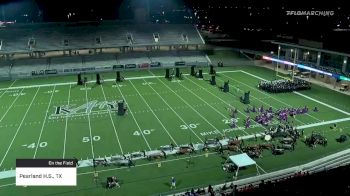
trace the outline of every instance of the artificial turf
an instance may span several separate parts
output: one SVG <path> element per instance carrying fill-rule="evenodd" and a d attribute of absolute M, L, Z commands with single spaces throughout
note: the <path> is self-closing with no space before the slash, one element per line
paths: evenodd
<path fill-rule="evenodd" d="M 74 76 L 69 76 L 12 81 L 0 83 L 0 171 L 15 169 L 15 158 L 76 158 L 83 160 L 120 154 L 127 154 L 135 151 L 157 149 L 162 145 L 175 144 L 201 143 L 207 139 L 224 136 L 231 137 L 250 135 L 263 132 L 265 128 L 253 122 L 252 128 L 240 130 L 231 129 L 229 125 L 230 114 L 226 108 L 233 106 L 239 110 L 237 126 L 244 127 L 243 123 L 247 116 L 256 117 L 253 113 L 248 114 L 243 111 L 248 107 L 239 101 L 244 92 L 251 91 L 251 106 L 277 109 L 288 107 L 318 107 L 319 112 L 310 111 L 307 115 L 299 115 L 290 121 L 296 126 L 312 124 L 312 127 L 305 129 L 305 135 L 310 135 L 312 131 L 317 131 L 326 136 L 329 142 L 327 147 L 308 148 L 299 140 L 295 151 L 279 156 L 273 156 L 270 151 L 265 151 L 262 158 L 256 160 L 264 173 L 304 163 L 350 147 L 350 142 L 338 143 L 334 140 L 341 135 L 350 133 L 350 119 L 339 123 L 336 130 L 329 129 L 329 125 L 319 125 L 320 122 L 340 119 L 349 118 L 350 106 L 349 97 L 340 93 L 314 85 L 310 91 L 301 91 L 309 99 L 295 93 L 273 94 L 266 93 L 257 89 L 257 83 L 262 78 L 269 80 L 274 78 L 274 72 L 263 68 L 251 66 L 217 68 L 217 85 L 222 86 L 224 81 L 229 81 L 230 93 L 223 93 L 215 86 L 211 86 L 208 81 L 209 75 L 204 75 L 204 81 L 185 74 L 181 80 L 169 81 L 163 77 L 165 71 L 161 69 L 123 72 L 126 81 L 118 83 L 106 79 L 115 77 L 115 73 L 104 73 L 105 82 L 100 86 L 92 82 L 84 86 L 76 86 Z M 169 156 L 161 167 L 157 167 L 157 161 L 136 161 L 136 168 L 96 167 L 100 171 L 98 181 L 93 180 L 93 167 L 78 168 L 78 187 L 16 187 L 14 178 L 0 179 L 0 195 L 113 195 L 151 195 L 170 191 L 170 177 L 175 175 L 178 181 L 177 191 L 190 187 L 218 183 L 233 179 L 232 175 L 223 171 L 221 167 L 224 158 L 214 153 L 207 157 L 201 152 L 192 157 L 193 164 L 188 164 L 188 156 Z M 109 104 L 124 99 L 128 106 L 128 116 L 119 116 L 107 106 Z M 121 179 L 121 189 L 107 190 L 103 188 L 105 177 L 115 175 Z M 58 106 L 77 110 L 73 115 L 54 115 Z M 240 173 L 239 178 L 255 175 L 255 169 L 247 169 Z M 189 73 L 189 68 L 180 69 L 184 74 Z M 94 75 L 87 75 L 89 81 L 94 81 Z M 152 79 L 146 76 L 160 76 Z M 247 141 L 248 145 L 257 141 Z M 209 68 L 203 68 L 206 73 Z M 325 104 L 320 104 L 316 100 Z"/>

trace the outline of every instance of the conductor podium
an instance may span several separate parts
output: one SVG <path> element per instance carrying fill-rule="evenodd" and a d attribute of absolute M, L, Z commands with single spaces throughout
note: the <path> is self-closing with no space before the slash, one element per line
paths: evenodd
<path fill-rule="evenodd" d="M 244 96 L 240 97 L 240 101 L 245 104 L 250 104 L 250 98 L 249 100 L 250 91 L 247 92 L 246 93 L 245 91 Z"/>
<path fill-rule="evenodd" d="M 224 92 L 229 92 L 229 81 L 226 82 L 225 81 L 223 86 L 219 86 L 219 89 Z M 212 76 L 212 81 L 214 77 L 215 80 L 215 76 Z"/>
<path fill-rule="evenodd" d="M 100 85 L 101 83 L 101 77 L 99 73 L 97 73 L 96 76 L 96 84 Z"/>
<path fill-rule="evenodd" d="M 77 84 L 78 85 L 83 85 L 83 81 L 81 77 L 81 76 L 80 72 L 77 76 L 77 81 L 78 79 Z"/>
<path fill-rule="evenodd" d="M 120 71 L 117 71 L 116 74 L 116 82 L 122 82 L 123 81 L 123 77 L 121 75 Z"/>
<path fill-rule="evenodd" d="M 167 68 L 166 71 L 165 78 L 170 79 L 170 69 Z"/>
<path fill-rule="evenodd" d="M 126 112 L 126 107 L 124 103 L 124 100 L 120 100 L 122 101 L 118 101 L 118 115 L 123 116 Z"/>
<path fill-rule="evenodd" d="M 176 68 L 175 77 L 179 78 L 180 76 L 180 68 Z"/>
<path fill-rule="evenodd" d="M 225 82 L 224 81 L 223 92 L 229 92 L 229 81 Z"/>
<path fill-rule="evenodd" d="M 216 74 L 216 70 L 215 72 L 213 65 L 210 65 L 210 67 L 209 74 L 214 75 Z"/>
<path fill-rule="evenodd" d="M 203 74 L 202 69 L 199 69 L 198 72 L 198 76 L 196 77 L 200 78 L 203 78 Z"/>
<path fill-rule="evenodd" d="M 216 85 L 215 75 L 212 75 L 211 77 L 210 84 L 212 85 Z"/>
<path fill-rule="evenodd" d="M 191 66 L 191 70 L 190 74 L 191 76 L 195 76 L 195 66 Z"/>

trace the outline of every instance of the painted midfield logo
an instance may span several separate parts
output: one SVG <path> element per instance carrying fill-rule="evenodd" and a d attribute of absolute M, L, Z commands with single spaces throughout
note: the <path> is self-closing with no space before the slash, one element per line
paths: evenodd
<path fill-rule="evenodd" d="M 60 118 L 73 117 L 84 116 L 90 114 L 104 114 L 109 112 L 110 111 L 116 111 L 117 109 L 117 102 L 115 101 L 110 102 L 106 101 L 104 101 L 98 102 L 96 99 L 85 104 L 78 106 L 75 104 L 66 105 L 58 106 L 55 109 L 54 113 L 50 115 L 49 119 L 55 119 Z"/>

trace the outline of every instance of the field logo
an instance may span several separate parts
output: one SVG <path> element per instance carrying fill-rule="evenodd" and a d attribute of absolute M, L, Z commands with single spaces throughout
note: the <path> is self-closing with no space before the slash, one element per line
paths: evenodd
<path fill-rule="evenodd" d="M 82 105 L 78 106 L 75 104 L 68 105 L 56 106 L 53 114 L 50 115 L 49 119 L 55 119 L 60 118 L 73 117 L 84 116 L 90 114 L 92 115 L 97 114 L 103 114 L 107 113 L 111 111 L 116 111 L 117 109 L 117 102 L 115 101 L 110 102 L 106 101 L 97 102 L 99 101 L 95 100 L 94 100 L 89 102 Z"/>

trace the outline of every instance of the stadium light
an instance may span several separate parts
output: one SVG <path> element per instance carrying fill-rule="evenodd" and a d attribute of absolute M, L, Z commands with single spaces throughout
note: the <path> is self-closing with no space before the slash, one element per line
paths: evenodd
<path fill-rule="evenodd" d="M 267 56 L 263 56 L 263 59 L 266 60 L 272 61 L 280 63 L 289 65 L 298 67 L 299 68 L 315 72 L 327 75 L 336 78 L 340 78 L 338 79 L 343 80 L 350 81 L 350 78 L 336 74 L 337 73 L 332 73 L 321 70 L 304 65 L 300 64 L 296 64 L 288 61 L 278 59 L 269 57 Z"/>
<path fill-rule="evenodd" d="M 350 81 L 350 78 L 343 76 L 339 76 L 339 79 L 342 80 L 346 81 Z"/>
<path fill-rule="evenodd" d="M 350 81 L 350 78 L 333 73 L 334 74 L 324 71 L 320 70 L 300 64 L 297 64 L 290 62 L 273 58 L 267 56 L 263 56 L 264 61 L 265 60 L 268 60 L 285 64 L 298 67 L 299 68 L 307 70 L 312 71 L 323 74 L 346 81 Z"/>

